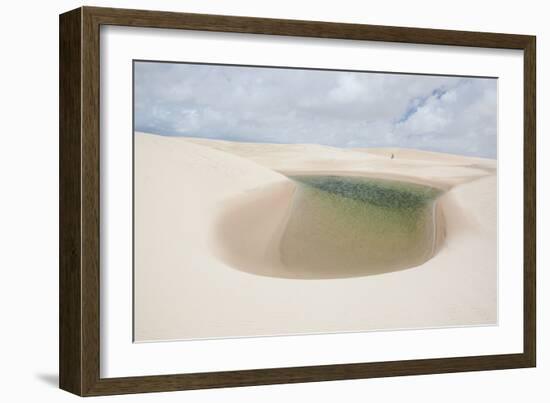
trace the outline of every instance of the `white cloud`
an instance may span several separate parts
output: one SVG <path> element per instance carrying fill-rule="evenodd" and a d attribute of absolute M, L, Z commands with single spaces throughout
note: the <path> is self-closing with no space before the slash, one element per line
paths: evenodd
<path fill-rule="evenodd" d="M 436 150 L 464 154 L 494 157 L 496 153 L 496 80 L 434 76 L 407 75 L 270 68 L 141 62 L 135 64 L 135 129 L 168 135 L 178 135 L 264 142 L 316 143 L 342 147 L 397 146 Z"/>
<path fill-rule="evenodd" d="M 442 94 L 433 94 L 407 119 L 397 124 L 394 129 L 398 138 L 405 142 L 409 147 L 418 144 L 422 147 L 441 151 L 452 150 L 458 153 L 496 157 L 497 126 L 496 117 L 497 106 L 496 99 L 496 82 L 492 80 L 464 80 L 460 81 L 457 85 L 448 89 Z"/>

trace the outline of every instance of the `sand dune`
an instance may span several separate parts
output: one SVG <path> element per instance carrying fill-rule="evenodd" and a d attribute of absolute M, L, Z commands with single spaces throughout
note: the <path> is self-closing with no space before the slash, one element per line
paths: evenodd
<path fill-rule="evenodd" d="M 378 329 L 488 324 L 496 323 L 496 161 L 412 150 L 380 149 L 340 149 L 316 145 L 292 145 L 237 143 L 214 140 L 165 137 L 138 133 L 135 138 L 135 332 L 137 341 L 367 330 Z M 294 222 L 299 216 L 311 220 L 302 212 L 311 210 L 311 199 L 300 202 L 300 188 L 288 175 L 337 175 L 396 180 L 437 188 L 441 193 L 434 204 L 433 224 L 436 228 L 427 240 L 437 246 L 420 254 L 417 264 L 390 266 L 367 273 L 352 261 L 348 262 L 348 270 L 334 272 L 334 263 L 326 259 L 335 253 L 321 253 L 332 245 L 322 235 L 312 247 L 313 232 L 303 232 L 312 223 Z M 346 236 L 339 249 L 363 251 Z M 340 222 L 331 220 L 332 229 L 338 228 Z M 296 275 L 298 267 L 306 267 Z"/>
<path fill-rule="evenodd" d="M 438 153 L 409 149 L 381 148 L 367 149 L 361 148 L 345 149 L 319 145 L 297 144 L 275 144 L 247 143 L 191 138 L 179 138 L 182 140 L 239 156 L 274 170 L 290 174 L 312 173 L 319 174 L 327 173 L 332 174 L 359 175 L 409 181 L 448 189 L 453 186 L 483 177 L 495 174 L 496 166 L 495 160 Z"/>

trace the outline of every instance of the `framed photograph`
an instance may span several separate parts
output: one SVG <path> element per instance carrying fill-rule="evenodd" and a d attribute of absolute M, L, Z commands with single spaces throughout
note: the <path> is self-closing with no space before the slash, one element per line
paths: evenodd
<path fill-rule="evenodd" d="M 535 249 L 536 245 L 535 36 L 84 7 L 60 15 L 60 388 L 84 396 L 533 367 L 535 363 Z"/>

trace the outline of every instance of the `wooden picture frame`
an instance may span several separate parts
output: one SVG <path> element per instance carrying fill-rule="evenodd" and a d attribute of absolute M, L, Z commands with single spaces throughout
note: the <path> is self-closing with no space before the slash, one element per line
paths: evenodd
<path fill-rule="evenodd" d="M 319 381 L 533 367 L 536 362 L 536 298 L 535 277 L 536 255 L 536 117 L 536 48 L 535 36 L 320 22 L 102 8 L 82 7 L 60 15 L 60 308 L 60 388 L 81 396 L 104 395 Z M 100 378 L 100 281 L 99 270 L 100 226 L 99 117 L 100 29 L 102 25 L 160 28 L 327 38 L 524 50 L 524 72 L 524 190 L 523 353 L 511 354 L 332 365 L 116 378 Z"/>

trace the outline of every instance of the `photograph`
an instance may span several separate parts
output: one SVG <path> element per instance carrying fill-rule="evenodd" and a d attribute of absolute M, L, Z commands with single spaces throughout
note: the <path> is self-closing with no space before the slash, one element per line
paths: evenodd
<path fill-rule="evenodd" d="M 55 38 L 55 47 L 40 47 L 30 60 L 6 65 L 24 71 L 27 79 L 41 78 L 36 62 L 46 50 L 58 64 L 58 80 L 41 80 L 56 92 L 31 113 L 28 106 L 6 134 L 29 125 L 38 143 L 25 136 L 11 135 L 28 152 L 54 156 L 55 183 L 20 181 L 15 199 L 27 211 L 12 215 L 26 241 L 31 233 L 20 222 L 43 204 L 42 189 L 56 190 L 59 237 L 39 233 L 39 245 L 55 253 L 58 276 L 43 272 L 43 258 L 33 265 L 51 285 L 20 270 L 34 285 L 30 293 L 49 303 L 54 319 L 31 313 L 44 304 L 31 304 L 24 316 L 48 321 L 49 335 L 26 343 L 49 356 L 47 364 L 33 356 L 38 396 L 49 401 L 45 384 L 67 397 L 115 395 L 161 393 L 163 399 L 181 400 L 176 391 L 231 401 L 267 391 L 277 402 L 288 398 L 273 395 L 278 389 L 298 400 L 322 390 L 321 396 L 365 396 L 438 402 L 450 390 L 455 401 L 486 400 L 543 390 L 537 346 L 537 301 L 544 293 L 537 281 L 537 234 L 545 225 L 538 223 L 537 165 L 544 164 L 537 142 L 537 101 L 537 64 L 546 62 L 540 47 L 548 23 L 529 6 L 507 10 L 475 5 L 479 23 L 472 22 L 471 8 L 425 7 L 430 13 L 415 13 L 417 4 L 364 9 L 334 5 L 329 13 L 293 2 L 283 11 L 226 6 L 166 6 L 123 8 L 73 4 L 60 10 L 58 24 L 40 14 Z M 32 157 L 37 164 L 24 164 L 31 178 L 44 172 L 44 160 Z M 17 86 L 12 104 L 27 105 L 28 93 Z M 40 324 L 35 320 L 16 334 L 34 336 Z M 12 389 L 30 391 L 28 381 L 22 378 Z M 17 353 L 11 361 L 17 368 L 28 364 Z M 40 257 L 40 253 L 17 251 L 17 257 Z M 41 41 L 45 35 L 28 35 L 28 40 Z M 58 142 L 44 135 L 58 131 Z"/>
<path fill-rule="evenodd" d="M 277 66 L 258 66 L 147 60 L 133 60 L 133 335 L 136 342 L 294 335 L 498 325 L 497 205 L 498 77 L 432 75 L 397 72 L 335 70 Z"/>

